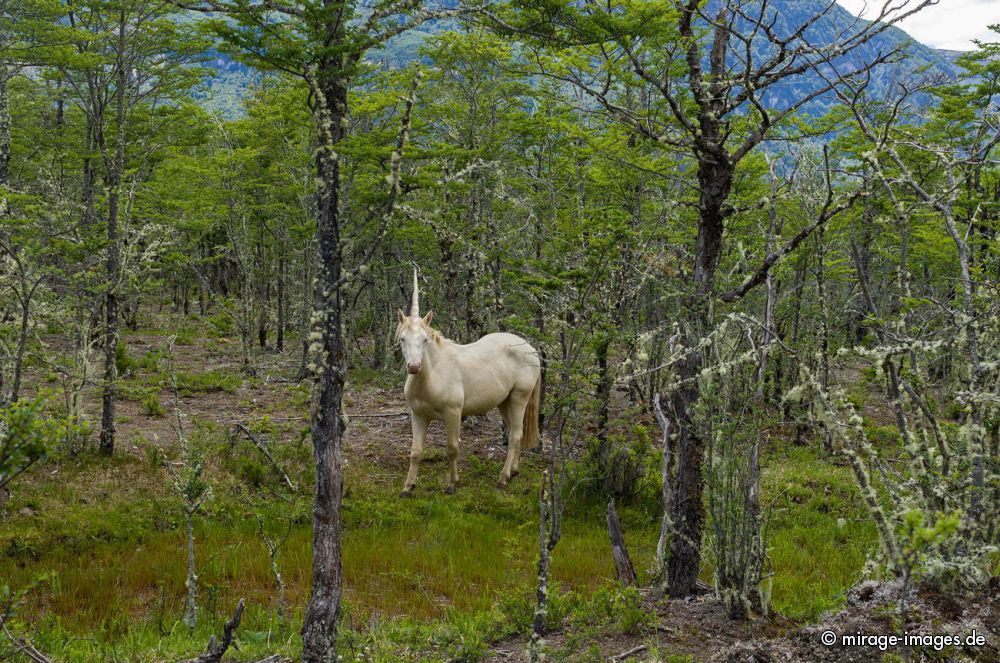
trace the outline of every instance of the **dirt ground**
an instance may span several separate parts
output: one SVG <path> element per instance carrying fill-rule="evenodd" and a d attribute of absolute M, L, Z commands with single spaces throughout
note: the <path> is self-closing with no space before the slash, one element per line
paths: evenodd
<path fill-rule="evenodd" d="M 620 635 L 605 637 L 581 645 L 568 645 L 579 650 L 575 657 L 585 660 L 593 655 L 592 648 L 596 647 L 602 660 L 623 660 L 644 661 L 661 660 L 664 655 L 693 657 L 699 660 L 741 642 L 778 637 L 795 626 L 780 616 L 743 622 L 734 622 L 728 618 L 721 603 L 712 596 L 705 595 L 686 600 L 659 600 L 654 592 L 646 590 L 642 607 L 656 614 L 655 624 L 649 631 L 630 636 Z M 515 662 L 528 661 L 527 641 L 521 638 L 504 641 L 494 646 L 486 660 L 493 662 Z M 566 651 L 568 644 L 565 634 L 557 632 L 546 636 L 545 643 L 550 651 Z"/>
<path fill-rule="evenodd" d="M 812 625 L 798 626 L 779 615 L 743 622 L 729 620 L 720 602 L 707 595 L 688 600 L 656 601 L 650 593 L 644 602 L 646 608 L 656 613 L 657 619 L 652 630 L 637 635 L 600 638 L 581 647 L 571 660 L 592 660 L 597 650 L 601 660 L 614 662 L 676 660 L 710 661 L 714 663 L 805 663 L 834 662 L 857 663 L 888 661 L 1000 661 L 1000 579 L 994 578 L 993 584 L 978 594 L 966 597 L 955 597 L 922 590 L 911 597 L 905 619 L 895 611 L 900 587 L 894 583 L 864 582 L 849 591 L 845 608 Z M 823 634 L 830 631 L 837 635 L 900 635 L 904 633 L 926 636 L 942 635 L 957 636 L 963 641 L 974 633 L 984 637 L 983 646 L 942 646 L 929 641 L 927 645 L 916 647 L 823 645 Z M 522 637 L 495 644 L 486 660 L 494 663 L 528 661 L 527 641 Z M 552 651 L 565 650 L 566 639 L 563 633 L 552 633 L 544 639 Z"/>

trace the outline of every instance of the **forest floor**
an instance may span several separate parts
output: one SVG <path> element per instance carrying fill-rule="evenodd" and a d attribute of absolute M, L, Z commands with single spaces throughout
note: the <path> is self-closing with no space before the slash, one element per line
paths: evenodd
<path fill-rule="evenodd" d="M 118 416 L 119 444 L 111 460 L 93 452 L 94 438 L 82 449 L 63 448 L 12 485 L 12 494 L 0 513 L 0 577 L 14 589 L 29 587 L 15 627 L 58 661 L 168 661 L 194 656 L 221 625 L 241 596 L 248 604 L 232 658 L 247 661 L 275 653 L 296 656 L 297 628 L 308 593 L 312 465 L 308 436 L 309 384 L 295 382 L 298 342 L 291 337 L 286 353 L 260 352 L 255 378 L 241 376 L 239 340 L 230 331 L 190 317 L 165 315 L 124 338 L 127 347 Z M 344 565 L 346 580 L 341 648 L 347 660 L 523 660 L 532 615 L 537 551 L 537 491 L 542 461 L 537 452 L 525 454 L 521 475 L 502 493 L 493 486 L 505 453 L 498 416 L 469 418 L 463 426 L 460 485 L 456 495 L 444 495 L 446 467 L 442 427 L 433 424 L 415 498 L 398 498 L 408 461 L 409 427 L 402 391 L 403 372 L 352 371 L 344 404 L 351 420 L 345 442 Z M 577 472 L 552 566 L 553 580 L 546 647 L 552 660 L 603 660 L 633 650 L 636 660 L 702 661 L 742 646 L 798 641 L 801 627 L 841 608 L 877 538 L 849 471 L 814 446 L 792 445 L 785 426 L 776 421 L 763 454 L 763 497 L 769 514 L 768 543 L 773 570 L 771 598 L 777 616 L 744 623 L 731 622 L 713 597 L 679 602 L 616 587 L 601 500 Z M 181 624 L 187 566 L 183 514 L 171 477 L 181 463 L 166 356 L 168 334 L 176 337 L 174 362 L 183 432 L 203 454 L 212 496 L 195 519 L 199 622 L 193 630 Z M 648 584 L 659 520 L 658 487 L 652 478 L 620 510 L 625 536 L 643 584 Z M 46 334 L 28 373 L 29 394 L 50 389 L 56 411 L 63 396 L 54 363 L 71 350 L 65 336 Z M 237 429 L 240 423 L 265 442 L 292 483 L 291 488 Z M 283 605 L 261 533 L 283 542 L 276 563 L 286 586 Z M 92 422 L 99 422 L 99 396 L 95 387 L 86 390 L 86 410 Z M 652 440 L 659 438 L 653 421 L 629 422 L 647 430 Z M 888 438 L 878 417 L 867 424 Z M 802 652 L 785 660 L 817 660 Z"/>

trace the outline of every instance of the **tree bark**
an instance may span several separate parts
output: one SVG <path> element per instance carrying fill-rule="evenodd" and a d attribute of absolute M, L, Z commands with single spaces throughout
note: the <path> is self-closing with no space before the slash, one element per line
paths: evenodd
<path fill-rule="evenodd" d="M 5 63 L 0 63 L 0 187 L 6 188 L 9 184 L 10 178 L 11 140 L 10 125 L 11 127 L 8 87 L 8 83 L 10 76 L 9 69 Z"/>
<path fill-rule="evenodd" d="M 118 38 L 118 52 L 116 66 L 116 116 L 115 151 L 107 179 L 109 189 L 107 227 L 107 247 L 104 348 L 104 371 L 102 393 L 102 412 L 100 440 L 100 452 L 108 456 L 114 452 L 116 429 L 115 419 L 117 375 L 116 352 L 119 339 L 117 290 L 120 280 L 119 211 L 122 175 L 124 171 L 126 131 L 126 90 L 128 73 L 124 59 L 126 32 L 126 9 L 123 4 L 119 15 Z"/>
<path fill-rule="evenodd" d="M 284 335 L 286 323 L 286 297 L 285 293 L 286 285 L 286 246 L 284 240 L 279 247 L 277 292 L 277 314 L 276 329 L 275 350 L 280 353 L 284 351 Z"/>
<path fill-rule="evenodd" d="M 607 521 L 612 550 L 612 556 L 615 564 L 617 577 L 620 583 L 626 587 L 637 585 L 637 578 L 633 564 L 624 541 L 620 521 L 615 506 L 614 498 L 609 503 L 607 509 Z"/>
<path fill-rule="evenodd" d="M 667 577 L 671 597 L 681 598 L 695 594 L 700 565 L 700 551 L 704 521 L 703 488 L 704 431 L 698 431 L 692 419 L 692 408 L 700 396 L 697 378 L 705 360 L 700 350 L 691 350 L 679 364 L 679 376 L 684 383 L 671 396 L 671 409 L 678 426 L 677 474 L 672 503 L 672 519 L 674 531 Z M 689 320 L 685 343 L 688 348 L 696 347 L 703 334 L 708 333 L 711 321 L 711 299 L 714 290 L 715 274 L 721 255 L 724 220 L 727 214 L 726 203 L 732 187 L 733 167 L 724 149 L 720 146 L 711 146 L 699 155 L 698 175 L 701 188 L 699 207 L 699 221 L 694 276 L 694 294 L 687 298 L 686 312 Z M 710 135 L 718 135 L 717 122 L 710 117 L 703 120 L 703 129 L 708 126 Z"/>
<path fill-rule="evenodd" d="M 10 398 L 10 402 L 17 402 L 19 398 L 24 364 L 24 360 L 30 321 L 30 305 L 34 291 L 32 287 L 29 293 L 27 282 L 23 282 L 22 287 L 20 326 L 15 354 L 13 382 Z M 0 401 L 4 396 L 0 388 Z M 0 381 L 0 387 L 2 387 L 2 381 Z"/>
<path fill-rule="evenodd" d="M 342 62 L 324 61 L 316 79 L 311 81 L 316 99 L 316 119 L 320 138 L 317 156 L 318 215 L 317 226 L 319 269 L 313 316 L 313 333 L 319 335 L 313 355 L 317 364 L 316 402 L 311 427 L 316 465 L 316 481 L 313 506 L 313 552 L 311 592 L 302 629 L 303 647 L 302 660 L 306 663 L 335 662 L 342 580 L 341 544 L 342 456 L 341 446 L 344 423 L 341 412 L 346 367 L 341 332 L 342 305 L 339 286 L 342 270 L 339 205 L 340 185 L 339 161 L 334 148 L 344 135 L 343 119 L 347 116 L 349 81 L 336 71 L 343 71 Z M 341 41 L 343 28 L 331 26 L 330 43 Z"/>

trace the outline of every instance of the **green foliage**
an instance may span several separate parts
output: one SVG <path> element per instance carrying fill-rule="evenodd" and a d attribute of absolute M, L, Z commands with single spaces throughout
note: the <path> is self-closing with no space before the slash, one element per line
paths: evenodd
<path fill-rule="evenodd" d="M 219 336 L 228 336 L 235 330 L 235 321 L 231 313 L 226 309 L 214 315 L 208 316 L 204 319 L 211 327 L 213 334 Z"/>
<path fill-rule="evenodd" d="M 190 327 L 183 327 L 175 331 L 174 338 L 175 344 L 181 346 L 191 346 L 196 344 L 198 337 L 197 330 Z"/>
<path fill-rule="evenodd" d="M 911 509 L 903 514 L 900 525 L 901 555 L 909 578 L 916 572 L 926 574 L 928 580 L 939 585 L 954 585 L 968 580 L 956 577 L 969 569 L 947 565 L 928 564 L 929 556 L 933 549 L 944 543 L 960 529 L 961 513 L 935 514 L 932 518 L 916 509 Z"/>
<path fill-rule="evenodd" d="M 636 635 L 645 632 L 655 623 L 656 614 L 642 606 L 642 597 L 635 588 L 625 588 L 604 586 L 587 595 L 569 593 L 558 597 L 554 600 L 552 609 L 557 623 L 562 622 L 567 634 L 566 648 L 570 651 L 585 643 L 603 635 Z"/>
<path fill-rule="evenodd" d="M 148 463 L 151 468 L 159 468 L 163 466 L 166 461 L 165 455 L 161 447 L 154 443 L 146 442 L 143 446 L 147 464 Z"/>
<path fill-rule="evenodd" d="M 128 352 L 127 346 L 124 342 L 119 341 L 115 349 L 115 359 L 116 369 L 119 376 L 126 377 L 134 375 L 139 363 Z"/>
<path fill-rule="evenodd" d="M 876 448 L 889 450 L 894 449 L 901 443 L 901 437 L 897 428 L 893 426 L 865 425 L 865 432 L 869 439 Z"/>
<path fill-rule="evenodd" d="M 242 381 L 239 376 L 223 370 L 215 369 L 200 373 L 181 371 L 177 372 L 176 381 L 178 392 L 182 395 L 188 396 L 198 393 L 205 393 L 216 392 L 233 393 L 241 386 Z"/>
<path fill-rule="evenodd" d="M 142 398 L 142 408 L 145 414 L 152 417 L 161 418 L 166 414 L 166 409 L 161 402 L 159 394 L 155 391 L 151 391 Z"/>
<path fill-rule="evenodd" d="M 81 434 L 80 427 L 64 419 L 45 417 L 44 412 L 48 404 L 48 397 L 43 394 L 33 399 L 24 399 L 0 408 L 0 490 L 4 489 L 8 484 L 36 463 L 45 458 L 52 448 L 54 441 Z"/>
<path fill-rule="evenodd" d="M 138 366 L 143 370 L 152 373 L 159 373 L 160 369 L 160 361 L 162 357 L 162 352 L 158 350 L 148 350 L 138 362 Z"/>
<path fill-rule="evenodd" d="M 652 447 L 649 432 L 646 426 L 636 422 L 627 433 L 611 433 L 603 442 L 596 438 L 590 442 L 590 464 L 581 471 L 588 472 L 596 472 L 600 480 L 587 482 L 592 490 L 597 490 L 602 499 L 609 495 L 619 499 L 631 500 L 637 497 L 643 486 L 643 482 L 651 473 L 655 474 L 656 456 Z"/>

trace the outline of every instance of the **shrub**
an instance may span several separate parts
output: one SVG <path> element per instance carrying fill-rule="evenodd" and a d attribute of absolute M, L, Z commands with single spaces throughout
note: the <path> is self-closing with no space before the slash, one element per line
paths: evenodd
<path fill-rule="evenodd" d="M 235 328 L 235 322 L 231 312 L 224 310 L 216 314 L 206 317 L 205 319 L 211 327 L 212 335 L 219 336 L 226 336 L 232 334 Z"/>
<path fill-rule="evenodd" d="M 151 392 L 146 394 L 142 401 L 142 406 L 144 413 L 151 417 L 162 418 L 166 413 L 166 409 L 162 404 L 157 393 L 155 392 Z"/>
<path fill-rule="evenodd" d="M 600 481 L 590 485 L 602 488 L 601 497 L 611 496 L 621 500 L 631 500 L 638 495 L 642 481 L 648 475 L 648 469 L 656 462 L 647 428 L 641 424 L 635 424 L 628 434 L 609 434 L 605 441 L 594 438 L 590 450 L 590 464 Z"/>
<path fill-rule="evenodd" d="M 881 426 L 874 425 L 864 427 L 870 441 L 878 448 L 890 448 L 901 443 L 901 438 L 896 426 Z"/>
<path fill-rule="evenodd" d="M 160 369 L 159 364 L 162 353 L 158 350 L 150 350 L 145 353 L 138 363 L 143 370 L 154 373 L 158 373 Z"/>
<path fill-rule="evenodd" d="M 238 375 L 229 374 L 219 370 L 213 370 L 202 373 L 177 372 L 176 377 L 178 392 L 182 395 L 190 396 L 195 393 L 202 393 L 222 391 L 228 393 L 234 393 L 241 384 L 241 379 Z"/>
<path fill-rule="evenodd" d="M 126 343 L 120 341 L 116 346 L 115 357 L 115 361 L 118 375 L 125 377 L 133 376 L 138 366 L 138 362 L 128 354 Z"/>
<path fill-rule="evenodd" d="M 174 341 L 176 345 L 189 346 L 194 345 L 197 335 L 195 330 L 190 328 L 182 328 L 176 331 Z"/>

